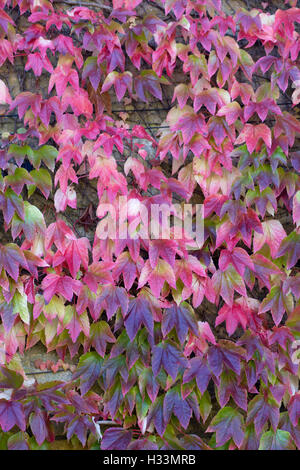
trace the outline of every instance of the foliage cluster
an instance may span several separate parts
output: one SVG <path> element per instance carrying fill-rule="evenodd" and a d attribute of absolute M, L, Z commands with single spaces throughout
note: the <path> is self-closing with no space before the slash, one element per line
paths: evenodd
<path fill-rule="evenodd" d="M 0 245 L 0 448 L 5 449 L 33 449 L 50 446 L 62 424 L 67 439 L 92 449 L 300 449 L 300 401 L 297 350 L 300 333 L 300 274 L 297 267 L 300 256 L 300 152 L 294 147 L 300 124 L 291 108 L 300 102 L 299 37 L 300 10 L 291 1 L 273 15 L 263 10 L 239 10 L 233 16 L 224 11 L 220 0 L 160 0 L 161 15 L 141 14 L 141 0 L 113 0 L 112 5 L 61 8 L 63 3 L 45 0 L 0 0 L 0 65 L 14 66 L 17 56 L 25 56 L 25 72 L 48 78 L 48 90 L 26 90 L 13 97 L 4 80 L 0 81 L 0 113 L 17 112 L 24 126 L 12 134 L 2 133 L 0 153 L 0 208 L 5 229 L 12 242 Z M 137 234 L 136 238 L 102 240 L 98 236 L 105 221 L 101 208 L 103 203 L 113 204 L 118 215 L 120 198 L 125 196 L 135 204 L 167 204 L 196 202 L 204 204 L 204 243 L 200 248 L 188 237 L 157 240 L 139 238 L 139 212 L 130 213 Z M 59 367 L 78 357 L 78 364 L 69 382 L 38 383 L 23 371 L 22 355 L 39 342 L 59 356 Z M 155 139 L 143 125 L 129 126 L 126 112 L 114 117 L 111 102 L 133 103 L 163 102 L 164 90 L 172 90 L 173 104 Z M 76 211 L 77 187 L 81 179 L 95 186 L 97 224 L 92 239 L 79 236 L 63 217 L 66 210 Z M 46 200 L 53 195 L 57 221 L 47 224 L 42 209 L 33 203 L 36 192 Z M 87 224 L 94 216 L 88 208 L 80 223 Z M 226 325 L 222 339 L 217 333 L 220 324 Z M 264 81 L 258 86 L 253 77 L 260 75 Z M 178 70 L 183 78 L 178 84 L 174 77 Z M 215 307 L 215 315 L 206 312 Z M 279 217 L 284 213 L 288 224 Z M 252 60 L 259 50 L 259 60 Z"/>

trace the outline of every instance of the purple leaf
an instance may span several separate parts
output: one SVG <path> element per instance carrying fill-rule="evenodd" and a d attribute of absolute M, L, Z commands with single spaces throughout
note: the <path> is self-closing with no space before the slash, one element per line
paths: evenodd
<path fill-rule="evenodd" d="M 131 431 L 125 430 L 122 428 L 117 427 L 115 428 L 110 428 L 105 431 L 103 437 L 101 444 L 101 450 L 126 450 L 131 442 L 132 435 Z"/>
<path fill-rule="evenodd" d="M 0 424 L 3 431 L 6 432 L 13 428 L 16 424 L 20 429 L 21 431 L 25 431 L 26 425 L 23 406 L 20 402 L 14 401 L 0 400 Z"/>

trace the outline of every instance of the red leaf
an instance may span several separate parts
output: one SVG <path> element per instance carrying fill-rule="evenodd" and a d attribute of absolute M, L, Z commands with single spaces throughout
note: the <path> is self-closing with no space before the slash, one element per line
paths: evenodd
<path fill-rule="evenodd" d="M 75 280 L 68 276 L 61 276 L 57 274 L 51 273 L 44 278 L 42 282 L 42 287 L 44 291 L 44 295 L 46 303 L 49 303 L 54 294 L 60 294 L 64 296 L 67 300 L 71 301 L 74 293 L 78 294 L 80 289 L 81 285 L 80 281 Z"/>
<path fill-rule="evenodd" d="M 251 311 L 244 310 L 242 306 L 238 304 L 234 304 L 234 305 L 230 307 L 226 304 L 219 310 L 218 315 L 215 323 L 217 327 L 220 324 L 225 321 L 226 323 L 226 329 L 230 337 L 234 333 L 239 323 L 245 331 L 248 321 L 248 317 Z"/>
<path fill-rule="evenodd" d="M 1 79 L 0 81 L 0 105 L 7 104 L 11 104 L 12 100 L 8 89 L 4 82 Z"/>
<path fill-rule="evenodd" d="M 148 282 L 155 296 L 159 297 L 165 281 L 172 287 L 175 289 L 176 288 L 176 284 L 174 272 L 171 267 L 166 261 L 159 259 L 157 264 L 154 270 L 152 268 L 148 259 L 142 269 L 140 277 L 138 288 L 142 287 Z"/>
<path fill-rule="evenodd" d="M 234 144 L 241 144 L 245 141 L 249 152 L 252 154 L 262 140 L 263 141 L 269 149 L 272 144 L 271 130 L 264 124 L 253 125 L 251 124 L 246 124 L 242 131 L 236 140 Z"/>
<path fill-rule="evenodd" d="M 89 269 L 88 268 L 88 249 L 90 248 L 90 244 L 87 238 L 85 237 L 78 239 L 73 238 L 66 236 L 65 243 L 65 248 L 63 253 L 69 268 L 71 275 L 75 278 L 81 264 L 82 264 L 85 270 Z"/>

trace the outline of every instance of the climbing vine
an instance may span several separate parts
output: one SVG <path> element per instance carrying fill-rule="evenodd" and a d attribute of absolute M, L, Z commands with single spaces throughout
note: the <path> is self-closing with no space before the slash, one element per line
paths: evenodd
<path fill-rule="evenodd" d="M 83 3 L 40 0 L 0 0 L 0 117 L 16 116 L 16 128 L 2 133 L 0 152 L 0 208 L 5 238 L 0 245 L 0 449 L 50 449 L 61 425 L 72 444 L 93 449 L 300 449 L 300 394 L 299 390 L 300 290 L 300 153 L 296 143 L 300 130 L 297 109 L 300 102 L 299 35 L 300 11 L 295 2 L 285 2 L 280 10 L 271 11 L 267 1 L 255 9 L 242 8 L 234 12 L 219 0 L 119 0 Z M 42 383 L 25 370 L 22 356 L 40 342 L 48 352 L 56 351 L 57 361 L 39 362 L 35 365 L 43 370 L 68 372 L 69 379 Z M 141 209 L 163 204 L 168 210 L 169 232 L 160 237 L 146 236 Z M 16 65 L 23 67 L 23 88 L 16 93 L 7 80 Z M 190 207 L 190 229 L 177 234 L 180 207 Z M 166 113 L 160 123 L 147 125 L 143 111 L 155 107 Z M 114 225 L 122 219 L 125 200 L 128 215 L 121 228 L 132 229 L 124 236 L 114 233 Z M 133 124 L 129 114 L 140 110 L 140 122 Z M 202 225 L 196 225 L 196 208 L 202 207 Z M 36 86 L 26 90 L 26 76 L 33 77 Z M 163 228 L 163 217 L 158 217 L 156 229 Z"/>

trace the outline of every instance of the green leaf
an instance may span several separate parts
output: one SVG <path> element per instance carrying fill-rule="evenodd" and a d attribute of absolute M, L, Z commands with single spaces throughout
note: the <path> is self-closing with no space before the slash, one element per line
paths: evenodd
<path fill-rule="evenodd" d="M 31 241 L 34 239 L 36 232 L 45 233 L 46 227 L 43 214 L 41 212 L 37 207 L 31 204 L 27 201 L 24 201 L 24 221 L 15 213 L 12 220 L 12 227 L 11 227 L 13 239 L 14 239 L 23 231 L 24 235 L 26 239 Z"/>
<path fill-rule="evenodd" d="M 210 395 L 208 391 L 205 391 L 198 402 L 199 402 L 199 404 L 200 414 L 203 420 L 203 422 L 205 422 L 209 415 L 211 411 L 212 407 Z"/>
<path fill-rule="evenodd" d="M 8 450 L 29 450 L 29 446 L 28 443 L 29 437 L 27 433 L 23 432 L 19 432 L 15 434 L 14 434 L 8 439 L 7 444 Z"/>
<path fill-rule="evenodd" d="M 265 432 L 262 436 L 260 441 L 259 450 L 294 450 L 295 448 L 294 444 L 293 444 L 291 436 L 289 432 L 283 430 L 277 429 L 276 432 L 272 430 Z"/>
<path fill-rule="evenodd" d="M 239 448 L 242 444 L 244 436 L 244 423 L 243 416 L 236 410 L 231 407 L 227 406 L 222 408 L 213 419 L 207 431 L 210 432 L 216 432 L 216 440 L 217 446 L 221 446 L 225 444 L 231 437 L 236 444 Z"/>
<path fill-rule="evenodd" d="M 34 167 L 37 169 L 40 167 L 41 160 L 51 171 L 54 171 L 55 167 L 55 163 L 58 153 L 57 149 L 54 147 L 49 145 L 45 145 L 43 146 L 42 146 L 38 149 L 33 151 L 32 156 L 29 156 L 29 159 Z"/>
<path fill-rule="evenodd" d="M 80 378 L 80 384 L 81 392 L 83 395 L 87 393 L 98 379 L 100 377 L 103 360 L 97 352 L 90 352 L 85 354 L 80 358 L 79 363 L 75 372 L 73 378 L 74 379 Z"/>
<path fill-rule="evenodd" d="M 24 184 L 30 185 L 33 182 L 32 178 L 26 169 L 22 168 L 16 168 L 13 174 L 10 174 L 5 177 L 5 182 L 6 186 L 10 186 L 18 195 L 20 194 L 23 188 Z"/>
<path fill-rule="evenodd" d="M 13 298 L 13 313 L 16 314 L 18 313 L 20 317 L 24 323 L 29 325 L 30 323 L 30 314 L 28 308 L 27 300 L 27 296 L 25 293 L 22 295 L 17 291 L 16 291 Z"/>
<path fill-rule="evenodd" d="M 40 189 L 40 190 L 47 200 L 52 188 L 52 180 L 50 175 L 48 171 L 42 168 L 38 170 L 32 170 L 30 173 L 33 179 L 34 185 Z"/>
<path fill-rule="evenodd" d="M 0 366 L 0 388 L 8 388 L 19 389 L 22 385 L 24 380 L 23 376 L 15 371 L 2 366 Z"/>
<path fill-rule="evenodd" d="M 8 154 L 15 158 L 16 162 L 20 167 L 26 157 L 30 160 L 32 159 L 33 155 L 33 151 L 29 145 L 20 146 L 16 144 L 11 144 L 9 147 Z"/>

